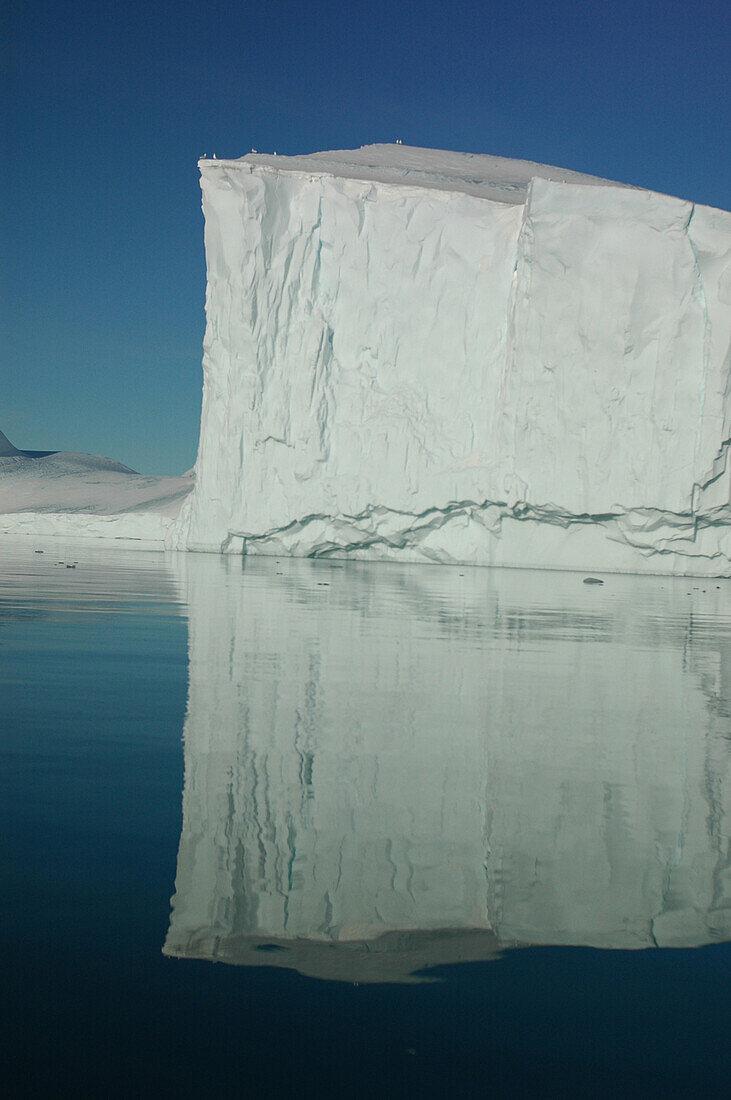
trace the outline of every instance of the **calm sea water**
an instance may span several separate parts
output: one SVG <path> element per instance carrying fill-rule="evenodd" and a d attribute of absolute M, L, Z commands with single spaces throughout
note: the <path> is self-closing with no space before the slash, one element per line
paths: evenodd
<path fill-rule="evenodd" d="M 25 540 L 0 546 L 1 1085 L 11 1096 L 466 1096 L 727 1095 L 731 918 L 731 582 L 605 576 L 603 586 L 585 585 L 580 574 L 102 552 Z"/>

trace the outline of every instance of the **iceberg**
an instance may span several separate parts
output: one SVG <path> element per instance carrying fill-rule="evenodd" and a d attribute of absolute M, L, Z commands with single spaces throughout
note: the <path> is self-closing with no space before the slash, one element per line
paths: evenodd
<path fill-rule="evenodd" d="M 731 214 L 668 196 L 530 162 L 377 144 L 361 149 L 292 157 L 252 154 L 237 160 L 201 160 L 207 276 L 203 403 L 195 486 L 171 526 L 167 546 L 218 552 L 731 576 Z"/>
<path fill-rule="evenodd" d="M 398 143 L 288 157 L 253 153 L 236 160 L 200 160 L 207 271 L 201 426 L 195 477 L 146 479 L 101 457 L 23 452 L 0 433 L 0 533 L 93 538 L 158 549 L 692 575 L 731 576 L 731 213 L 668 196 L 528 161 L 412 148 Z"/>

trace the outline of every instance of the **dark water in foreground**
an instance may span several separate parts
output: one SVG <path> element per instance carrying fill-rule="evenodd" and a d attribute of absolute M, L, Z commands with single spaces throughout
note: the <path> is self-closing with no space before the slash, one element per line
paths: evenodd
<path fill-rule="evenodd" d="M 0 991 L 0 1085 L 5 1095 L 151 1096 L 465 1096 L 728 1095 L 731 954 L 731 582 L 608 577 L 603 587 L 584 586 L 580 575 L 98 552 L 24 541 L 0 547 Z"/>

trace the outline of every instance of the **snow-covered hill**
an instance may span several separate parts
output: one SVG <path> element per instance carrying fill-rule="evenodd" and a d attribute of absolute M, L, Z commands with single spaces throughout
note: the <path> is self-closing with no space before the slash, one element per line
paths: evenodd
<path fill-rule="evenodd" d="M 153 477 L 139 474 L 119 462 L 102 456 L 65 452 L 21 452 L 0 432 L 0 533 L 5 533 L 113 538 L 162 546 L 183 501 L 193 487 L 193 477 Z"/>

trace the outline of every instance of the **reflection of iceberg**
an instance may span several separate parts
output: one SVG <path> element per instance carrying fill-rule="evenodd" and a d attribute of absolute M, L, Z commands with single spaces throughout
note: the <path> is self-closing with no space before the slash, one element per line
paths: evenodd
<path fill-rule="evenodd" d="M 623 948 L 698 944 L 731 936 L 731 862 L 727 832 L 731 631 L 722 614 L 725 588 L 690 593 L 686 583 L 617 577 L 603 589 L 587 589 L 577 575 L 443 570 L 204 558 L 180 555 L 190 614 L 190 687 L 186 722 L 183 823 L 172 917 L 165 949 L 168 954 L 283 964 L 336 977 L 402 976 L 416 965 L 489 954 L 498 943 L 561 943 Z M 379 954 L 387 960 L 370 970 L 363 960 Z"/>

